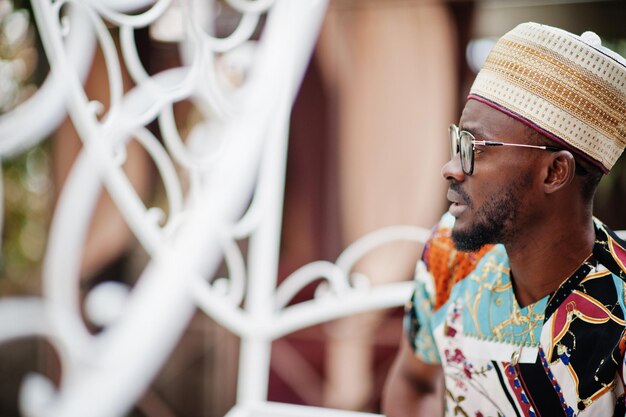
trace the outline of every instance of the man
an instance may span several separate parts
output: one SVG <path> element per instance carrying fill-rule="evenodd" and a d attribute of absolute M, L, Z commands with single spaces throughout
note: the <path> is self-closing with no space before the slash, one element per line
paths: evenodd
<path fill-rule="evenodd" d="M 448 198 L 452 204 L 426 245 L 416 276 L 416 290 L 407 308 L 405 328 L 407 334 L 384 391 L 384 412 L 389 416 L 494 416 L 624 416 L 624 353 L 626 349 L 626 245 L 607 227 L 592 217 L 592 198 L 601 175 L 608 172 L 626 146 L 626 60 L 601 45 L 598 36 L 588 32 L 579 37 L 558 29 L 529 22 L 518 26 L 498 40 L 473 85 L 458 126 L 450 126 L 451 158 L 441 172 L 449 183 Z"/>

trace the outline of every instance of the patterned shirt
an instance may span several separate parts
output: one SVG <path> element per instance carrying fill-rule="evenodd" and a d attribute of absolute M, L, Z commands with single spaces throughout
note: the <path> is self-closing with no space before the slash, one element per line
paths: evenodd
<path fill-rule="evenodd" d="M 416 274 L 416 290 L 406 310 L 405 329 L 417 357 L 426 362 L 441 364 L 445 377 L 446 416 L 484 417 L 507 416 L 624 416 L 624 353 L 626 349 L 626 285 L 626 245 L 606 226 L 594 219 L 596 239 L 591 256 L 551 294 L 526 307 L 519 307 L 511 284 L 508 258 L 503 245 L 489 245 L 474 254 L 455 250 L 450 234 L 455 218 L 446 214 L 426 246 Z"/>

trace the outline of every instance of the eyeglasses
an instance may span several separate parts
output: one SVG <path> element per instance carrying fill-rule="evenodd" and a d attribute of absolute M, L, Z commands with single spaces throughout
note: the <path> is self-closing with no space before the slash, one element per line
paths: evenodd
<path fill-rule="evenodd" d="M 507 143 L 496 141 L 484 141 L 476 140 L 474 136 L 469 132 L 464 130 L 460 130 L 456 125 L 452 124 L 449 128 L 450 144 L 450 156 L 452 160 L 458 154 L 460 154 L 461 166 L 464 173 L 469 176 L 473 174 L 475 153 L 475 145 L 486 146 L 507 146 L 539 149 L 553 151 L 560 151 L 561 149 L 556 147 L 511 143 Z"/>

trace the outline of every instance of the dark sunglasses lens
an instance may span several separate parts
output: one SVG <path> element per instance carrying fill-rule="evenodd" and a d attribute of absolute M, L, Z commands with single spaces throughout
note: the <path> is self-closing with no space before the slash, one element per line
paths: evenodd
<path fill-rule="evenodd" d="M 460 152 L 461 166 L 464 172 L 467 174 L 471 173 L 472 169 L 473 152 L 473 148 L 472 139 L 470 135 L 465 132 L 462 132 L 460 138 Z"/>
<path fill-rule="evenodd" d="M 459 138 L 458 133 L 459 135 L 458 129 L 455 125 L 451 125 L 449 128 L 450 148 L 450 159 L 452 159 L 458 154 L 459 150 Z"/>

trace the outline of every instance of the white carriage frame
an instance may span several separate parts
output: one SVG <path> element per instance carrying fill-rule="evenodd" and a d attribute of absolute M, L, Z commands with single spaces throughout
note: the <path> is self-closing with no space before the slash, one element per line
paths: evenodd
<path fill-rule="evenodd" d="M 41 375 L 30 375 L 22 385 L 20 402 L 25 416 L 102 417 L 123 415 L 138 399 L 171 352 L 197 307 L 241 339 L 237 405 L 228 415 L 351 415 L 355 413 L 293 407 L 266 403 L 271 341 L 301 328 L 367 310 L 399 306 L 409 298 L 411 281 L 370 288 L 366 281 L 353 282 L 350 278 L 353 265 L 372 248 L 397 240 L 424 242 L 429 232 L 411 225 L 388 228 L 364 237 L 345 250 L 335 263 L 320 261 L 303 266 L 276 286 L 289 114 L 325 12 L 326 0 L 225 0 L 242 16 L 235 32 L 222 40 L 208 34 L 193 17 L 199 0 L 179 0 L 185 19 L 185 41 L 181 44 L 185 65 L 150 76 L 140 63 L 133 32 L 156 21 L 176 0 L 31 0 L 37 24 L 51 68 L 51 74 L 35 96 L 10 113 L 0 117 L 0 155 L 6 157 L 29 149 L 57 126 L 67 110 L 84 144 L 60 197 L 50 231 L 43 272 L 43 298 L 0 300 L 0 342 L 32 334 L 46 337 L 59 353 L 64 374 L 59 388 Z M 80 317 L 78 290 L 82 248 L 100 191 L 104 185 L 150 259 L 134 288 L 108 282 L 94 288 L 88 296 L 111 320 L 97 336 L 90 333 Z M 156 164 L 167 194 L 169 213 L 144 205 L 121 168 L 130 139 L 140 143 Z M 249 40 L 264 12 L 268 17 L 243 85 L 229 92 L 219 83 L 214 66 L 216 54 L 235 50 Z M 110 110 L 99 120 L 101 105 L 88 99 L 82 84 L 97 42 L 104 54 L 110 87 Z M 206 119 L 195 136 L 216 143 L 216 152 L 202 151 L 201 143 L 182 141 L 173 117 L 173 104 L 182 100 L 192 100 Z M 136 86 L 126 94 L 123 90 L 120 63 L 105 21 L 119 27 L 121 55 Z M 313 300 L 288 305 L 301 288 L 318 279 L 326 280 L 329 287 Z M 223 259 L 228 266 L 229 277 L 209 281 Z M 184 194 L 175 166 L 184 169 L 190 180 L 188 192 Z M 159 124 L 163 145 L 145 127 L 155 118 Z M 249 238 L 246 262 L 235 241 Z M 43 115 L 35 123 L 32 114 Z M 156 321 L 161 326 L 145 326 Z M 139 14 L 128 12 L 143 8 Z"/>

